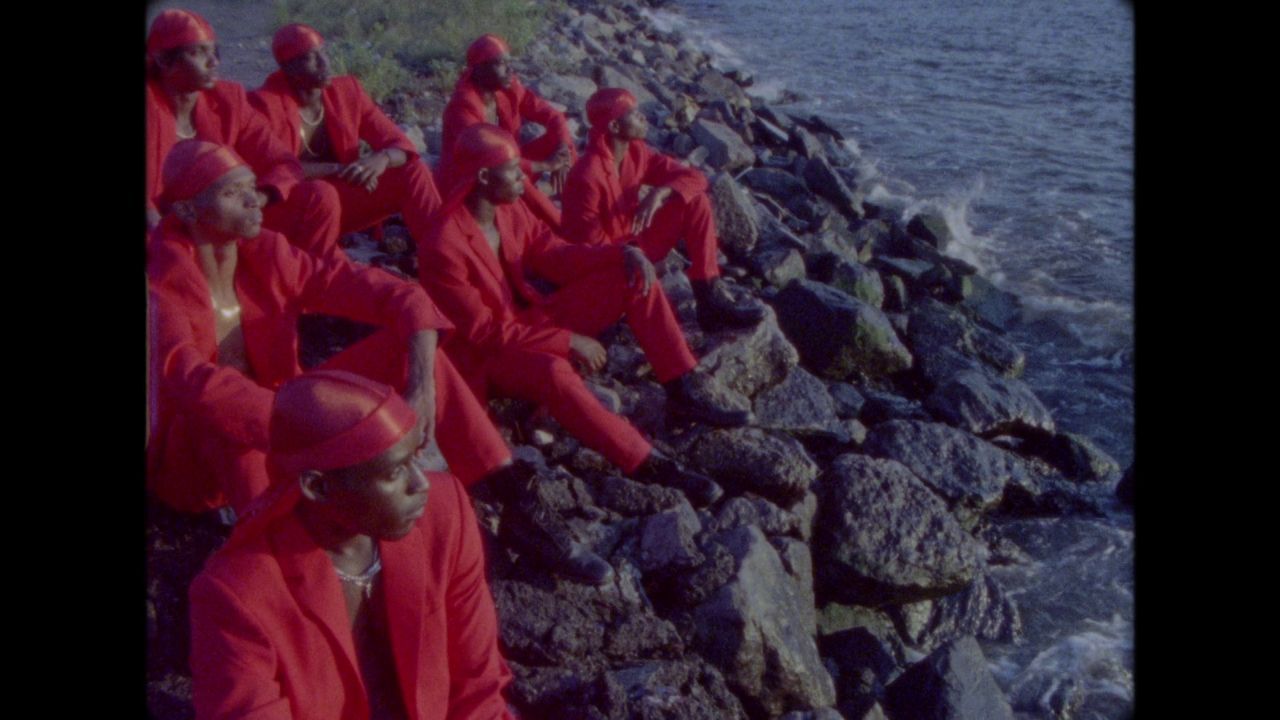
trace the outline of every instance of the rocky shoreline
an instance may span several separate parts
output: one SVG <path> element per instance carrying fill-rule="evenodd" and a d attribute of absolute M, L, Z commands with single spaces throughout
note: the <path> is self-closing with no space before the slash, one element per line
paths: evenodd
<path fill-rule="evenodd" d="M 727 494 L 711 507 L 698 511 L 676 490 L 631 482 L 525 402 L 493 403 L 500 429 L 523 458 L 543 468 L 540 492 L 569 516 L 574 531 L 618 571 L 613 584 L 591 589 L 552 577 L 497 541 L 498 507 L 476 500 L 478 515 L 489 543 L 491 587 L 498 607 L 503 647 L 516 677 L 508 698 L 525 717 L 644 718 L 1013 718 L 1016 714 L 996 684 L 975 638 L 1014 641 L 1022 632 L 1018 607 L 989 568 L 1025 562 L 1025 553 L 993 527 L 1000 517 L 1102 515 L 1118 494 L 1132 503 L 1132 475 L 1085 438 L 1057 430 L 1052 416 L 1020 377 L 1026 357 L 1003 333 L 1018 311 L 1018 301 L 945 252 L 951 237 L 943 218 L 926 214 L 905 218 L 868 200 L 874 180 L 860 176 L 842 135 L 819 117 L 793 117 L 752 96 L 749 74 L 716 70 L 702 49 L 653 25 L 641 4 L 628 0 L 584 0 L 549 4 L 547 29 L 513 63 L 523 81 L 567 109 L 571 124 L 584 137 L 583 103 L 598 85 L 624 87 L 636 94 L 653 127 L 649 142 L 708 173 L 728 277 L 771 307 L 765 321 L 751 330 L 703 334 L 693 320 L 692 292 L 675 253 L 658 270 L 694 350 L 739 406 L 754 410 L 755 424 L 729 431 L 674 421 L 663 413 L 664 395 L 624 323 L 609 334 L 609 364 L 588 382 L 607 405 L 627 416 L 649 437 L 723 483 Z M 202 563 L 228 532 L 212 518 L 187 518 L 152 506 L 148 524 L 148 706 L 155 718 L 191 718 L 185 590 Z M 416 258 L 403 227 L 389 223 L 379 237 L 348 235 L 343 244 L 358 259 L 416 279 Z M 321 321 L 307 327 L 304 361 L 313 363 L 360 336 L 361 328 Z M 438 152 L 441 97 L 397 98 L 385 103 L 391 112 L 408 107 L 435 124 L 417 129 L 427 154 Z"/>

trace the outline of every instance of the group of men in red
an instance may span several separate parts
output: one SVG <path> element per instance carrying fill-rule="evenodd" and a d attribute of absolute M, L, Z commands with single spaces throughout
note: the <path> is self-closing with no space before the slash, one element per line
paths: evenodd
<path fill-rule="evenodd" d="M 608 357 L 595 335 L 625 317 L 666 391 L 671 411 L 714 425 L 742 425 L 751 415 L 716 403 L 652 267 L 685 238 L 700 325 L 710 330 L 755 324 L 764 308 L 736 300 L 719 277 L 715 229 L 702 174 L 648 148 L 644 115 L 626 90 L 602 89 L 586 103 L 591 135 L 580 159 L 565 117 L 512 76 L 505 42 L 486 34 L 467 50 L 467 66 L 445 111 L 442 156 L 435 176 L 404 133 L 378 109 L 354 77 L 331 77 L 323 39 L 313 28 L 294 24 L 277 31 L 272 49 L 279 66 L 254 93 L 217 78 L 218 50 L 213 29 L 194 12 L 167 9 L 155 18 L 147 42 L 147 190 L 150 375 L 147 486 L 163 503 L 187 513 L 233 507 L 237 528 L 191 587 L 193 693 L 198 717 L 508 717 L 500 692 L 511 676 L 497 648 L 497 624 L 468 490 L 487 486 L 503 505 L 502 533 L 519 552 L 574 580 L 602 585 L 614 577 L 611 564 L 574 540 L 561 518 L 539 496 L 535 469 L 516 460 L 487 414 L 484 400 L 493 394 L 527 399 L 544 406 L 565 429 L 636 479 L 680 488 L 699 506 L 715 502 L 722 488 L 653 447 L 628 421 L 604 408 L 578 373 L 600 371 Z M 348 260 L 336 241 L 342 233 L 367 228 L 394 213 L 400 213 L 418 249 L 420 284 Z M 336 315 L 378 325 L 381 329 L 304 374 L 298 360 L 298 316 L 306 312 Z M 451 472 L 423 474 L 413 457 L 434 438 Z M 545 134 L 521 146 L 513 137 L 526 120 L 545 126 Z M 562 197 L 563 211 L 529 179 L 542 173 Z"/>

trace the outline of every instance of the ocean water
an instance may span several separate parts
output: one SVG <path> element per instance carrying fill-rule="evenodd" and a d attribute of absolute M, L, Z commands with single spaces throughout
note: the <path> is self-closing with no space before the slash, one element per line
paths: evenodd
<path fill-rule="evenodd" d="M 947 251 L 977 265 L 986 277 L 1022 298 L 1023 313 L 1010 335 L 1028 355 L 1025 379 L 1050 410 L 1061 429 L 1087 436 L 1126 467 L 1133 461 L 1133 14 L 1130 5 L 1112 0 L 993 0 L 977 3 L 918 0 L 677 0 L 653 18 L 709 49 L 720 68 L 746 68 L 756 79 L 749 92 L 794 114 L 818 113 L 844 132 L 873 188 L 871 199 L 909 214 L 926 207 L 942 211 L 958 241 Z M 1003 527 L 1032 556 L 1032 563 L 997 569 L 996 574 L 1021 605 L 1027 638 L 1019 645 L 983 644 L 997 678 L 1022 718 L 1123 718 L 1133 708 L 1132 516 L 1116 508 L 1108 518 L 1022 521 Z"/>

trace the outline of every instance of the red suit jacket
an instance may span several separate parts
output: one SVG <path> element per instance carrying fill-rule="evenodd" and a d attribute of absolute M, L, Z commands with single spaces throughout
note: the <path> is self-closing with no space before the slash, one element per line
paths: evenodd
<path fill-rule="evenodd" d="M 557 236 L 520 201 L 497 207 L 496 222 L 501 240 L 501 263 L 488 246 L 485 236 L 464 204 L 436 218 L 425 242 L 419 244 L 419 265 L 422 282 L 447 316 L 456 323 L 457 331 L 448 341 L 457 367 L 464 373 L 494 350 L 512 347 L 545 352 L 568 358 L 571 332 L 548 323 L 529 324 L 516 317 L 519 310 L 512 286 L 527 306 L 543 305 L 546 297 L 528 282 L 528 272 L 562 285 L 594 270 L 622 262 L 622 247 L 596 248 L 568 243 Z"/>
<path fill-rule="evenodd" d="M 343 593 L 331 561 L 291 512 L 268 526 L 263 533 L 214 554 L 190 589 L 192 637 L 191 658 L 196 718 L 363 720 L 370 714 Z M 406 538 L 378 543 L 383 567 L 381 574 L 391 644 L 404 705 L 411 720 L 511 718 L 500 692 L 512 677 L 498 650 L 496 613 L 485 578 L 483 549 L 473 510 L 464 490 L 451 475 L 432 473 L 426 512 Z"/>
<path fill-rule="evenodd" d="M 390 148 L 403 150 L 410 162 L 419 161 L 417 150 L 407 136 L 376 105 L 353 75 L 332 78 L 330 85 L 323 90 L 324 122 L 337 162 L 350 163 L 359 159 L 359 141 L 364 139 L 375 152 Z M 268 76 L 262 87 L 249 94 L 250 104 L 265 116 L 275 139 L 288 147 L 297 155 L 301 152 L 300 119 L 297 101 L 282 70 Z"/>
<path fill-rule="evenodd" d="M 249 164 L 257 176 L 259 185 L 271 187 L 279 193 L 281 199 L 287 199 L 292 188 L 304 179 L 302 168 L 290 147 L 275 140 L 265 120 L 249 103 L 243 87 L 233 82 L 219 81 L 213 89 L 201 91 L 192 113 L 192 120 L 196 133 L 195 138 L 230 146 Z M 178 140 L 173 106 L 168 96 L 155 81 L 148 81 L 146 87 L 147 104 L 146 139 L 147 202 L 152 208 L 163 189 L 161 169 L 165 157 Z"/>
<path fill-rule="evenodd" d="M 238 261 L 234 281 L 241 304 L 241 323 L 252 379 L 237 370 L 218 365 L 214 315 L 210 290 L 195 258 L 194 246 L 172 215 L 157 229 L 149 253 L 148 276 L 152 299 L 152 367 L 155 389 L 151 441 L 148 447 L 148 483 L 161 499 L 179 510 L 200 511 L 223 505 L 217 474 L 226 470 L 208 466 L 208 462 L 255 462 L 259 466 L 241 471 L 264 472 L 261 453 L 245 458 L 245 449 L 267 449 L 267 425 L 275 388 L 302 371 L 298 361 L 297 317 L 304 311 L 342 316 L 390 328 L 406 342 L 415 331 L 451 327 L 419 286 L 383 272 L 344 261 L 321 261 L 291 246 L 282 235 L 264 228 L 258 238 L 238 240 Z M 200 447 L 211 443 L 224 445 L 214 449 Z"/>
<path fill-rule="evenodd" d="M 565 237 L 574 242 L 596 245 L 627 242 L 633 238 L 631 227 L 638 201 L 638 193 L 640 185 L 665 186 L 690 203 L 709 187 L 706 178 L 700 171 L 682 164 L 674 158 L 652 150 L 642 139 L 630 142 L 620 168 L 615 170 L 613 152 L 603 144 L 608 140 L 602 137 L 589 142 L 583 156 L 570 171 L 562 196 L 562 229 Z"/>
<path fill-rule="evenodd" d="M 517 78 L 512 78 L 510 89 L 495 91 L 497 124 L 517 139 L 523 122 L 534 122 L 546 127 L 546 134 L 523 146 L 521 165 L 526 175 L 532 175 L 532 160 L 546 160 L 561 141 L 570 148 L 571 154 L 576 158 L 574 143 L 565 116 L 534 92 L 524 87 Z M 439 186 L 447 192 L 449 178 L 447 174 L 453 148 L 459 135 L 471 125 L 486 123 L 485 109 L 480 91 L 464 76 L 457 84 L 453 94 L 443 113 L 443 130 L 439 177 L 443 181 Z"/>

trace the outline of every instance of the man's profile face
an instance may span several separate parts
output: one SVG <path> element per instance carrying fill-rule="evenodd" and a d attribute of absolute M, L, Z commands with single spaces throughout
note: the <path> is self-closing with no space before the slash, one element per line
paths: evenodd
<path fill-rule="evenodd" d="M 162 69 L 169 82 L 181 92 L 193 92 L 214 87 L 218 79 L 217 69 L 220 63 L 218 47 L 213 41 L 188 44 L 165 54 L 162 63 Z"/>
<path fill-rule="evenodd" d="M 618 119 L 618 136 L 625 140 L 642 140 L 646 138 L 648 130 L 648 124 L 645 115 L 638 108 L 634 108 Z"/>
<path fill-rule="evenodd" d="M 472 77 L 475 83 L 483 90 L 492 91 L 510 88 L 512 75 L 510 65 L 510 56 L 502 53 L 498 58 L 476 66 L 473 70 Z"/>
<path fill-rule="evenodd" d="M 519 158 L 515 157 L 501 165 L 490 168 L 488 175 L 488 199 L 497 204 L 507 204 L 513 202 L 521 197 L 524 191 L 524 177 Z"/>
<path fill-rule="evenodd" d="M 349 530 L 381 540 L 394 540 L 406 536 L 425 512 L 430 482 L 412 459 L 424 440 L 421 430 L 415 429 L 378 457 L 360 465 L 331 473 L 336 481 L 329 493 L 328 499 L 334 512 L 339 514 Z"/>
<path fill-rule="evenodd" d="M 323 47 L 314 48 L 282 65 L 282 69 L 296 85 L 304 89 L 319 89 L 327 86 L 331 79 L 329 58 Z"/>
<path fill-rule="evenodd" d="M 230 171 L 199 194 L 193 199 L 194 220 L 207 234 L 230 239 L 239 237 L 252 238 L 260 234 L 263 215 L 262 195 L 257 190 L 256 175 L 246 166 L 240 166 Z"/>

